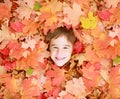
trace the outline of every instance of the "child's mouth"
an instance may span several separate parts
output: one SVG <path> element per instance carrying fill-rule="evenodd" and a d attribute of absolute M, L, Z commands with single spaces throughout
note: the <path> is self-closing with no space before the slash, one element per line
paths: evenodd
<path fill-rule="evenodd" d="M 65 57 L 56 57 L 56 60 L 60 61 L 65 59 Z"/>

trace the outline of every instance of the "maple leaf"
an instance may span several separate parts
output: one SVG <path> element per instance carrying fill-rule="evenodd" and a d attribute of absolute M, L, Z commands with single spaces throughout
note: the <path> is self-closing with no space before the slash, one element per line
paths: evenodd
<path fill-rule="evenodd" d="M 112 60 L 110 59 L 103 58 L 103 60 L 102 58 L 100 62 L 101 66 L 101 70 L 100 73 L 103 78 L 106 82 L 109 82 L 109 71 L 111 67 L 113 64 L 111 64 Z M 117 60 L 116 59 L 116 61 L 117 61 Z"/>
<path fill-rule="evenodd" d="M 111 23 L 115 25 L 119 24 L 120 22 L 120 13 L 119 15 L 120 11 L 119 8 L 120 10 L 119 6 L 118 8 L 114 8 L 110 9 L 110 11 L 112 14 L 111 19 Z"/>
<path fill-rule="evenodd" d="M 22 56 L 23 58 L 23 52 L 25 51 L 21 46 L 21 44 L 15 41 L 11 40 L 7 46 L 10 50 L 9 55 L 11 58 L 14 58 L 19 60 Z"/>
<path fill-rule="evenodd" d="M 84 66 L 82 70 L 83 74 L 83 77 L 84 83 L 87 88 L 87 90 L 89 90 L 90 92 L 91 88 L 98 86 L 99 86 L 100 83 L 102 79 L 100 73 L 101 68 L 100 70 L 101 65 L 98 63 L 91 65 L 93 64 L 87 63 L 86 66 Z"/>
<path fill-rule="evenodd" d="M 87 1 L 89 0 L 71 0 L 72 5 L 74 3 L 76 3 L 80 5 L 82 10 L 83 10 L 85 14 L 87 14 L 90 8 L 90 2 Z"/>
<path fill-rule="evenodd" d="M 51 80 L 47 79 L 45 83 L 44 83 L 42 87 L 44 88 L 46 92 L 48 92 L 52 90 L 53 88 Z"/>
<path fill-rule="evenodd" d="M 11 30 L 12 29 L 16 32 L 22 32 L 22 30 L 24 26 L 24 24 L 22 22 L 18 21 L 14 22 L 11 22 L 10 25 Z"/>
<path fill-rule="evenodd" d="M 13 70 L 15 68 L 16 64 L 16 62 L 14 61 L 10 61 L 6 59 L 7 60 L 3 60 L 2 63 L 6 69 L 8 71 Z"/>
<path fill-rule="evenodd" d="M 120 2 L 119 0 L 113 0 L 115 1 L 111 0 L 105 0 L 106 4 L 106 5 L 108 8 L 112 7 L 116 8 L 118 3 Z"/>
<path fill-rule="evenodd" d="M 51 13 L 54 14 L 58 12 L 62 11 L 62 3 L 60 1 L 56 0 L 51 0 L 51 2 L 49 2 L 48 6 L 49 6 Z"/>
<path fill-rule="evenodd" d="M 23 35 L 27 36 L 25 35 L 31 35 L 37 32 L 37 28 L 39 27 L 39 24 L 34 21 L 36 20 L 30 19 L 25 19 L 21 22 L 25 25 L 23 28 Z"/>
<path fill-rule="evenodd" d="M 118 37 L 119 41 L 120 39 L 120 27 L 119 26 L 115 26 L 115 28 L 114 26 L 112 31 L 109 31 L 109 36 L 113 38 Z"/>
<path fill-rule="evenodd" d="M 28 54 L 24 57 L 23 57 L 16 62 L 18 63 L 16 63 L 18 67 L 25 70 L 29 68 L 29 66 L 30 66 L 35 69 L 39 69 L 38 68 L 40 64 L 40 63 L 44 63 L 44 58 L 49 56 L 49 54 L 46 50 L 45 48 L 46 48 L 45 44 L 46 45 L 45 43 L 42 45 L 43 44 L 38 42 L 38 45 L 37 43 L 33 51 L 28 49 L 27 52 L 28 50 Z M 44 56 L 45 55 L 47 56 Z"/>
<path fill-rule="evenodd" d="M 85 56 L 85 54 L 81 53 L 80 54 L 76 54 L 71 57 L 71 59 L 74 63 L 74 61 L 78 61 L 77 66 L 81 66 L 85 60 L 86 62 L 87 60 Z"/>
<path fill-rule="evenodd" d="M 4 4 L 10 9 L 8 10 L 11 10 L 12 4 L 13 3 L 9 0 L 4 0 Z"/>
<path fill-rule="evenodd" d="M 0 3 L 0 14 L 1 12 L 0 16 L 0 20 L 5 19 L 3 18 L 8 18 L 8 20 L 11 16 L 10 10 L 9 9 L 6 4 L 2 3 Z"/>
<path fill-rule="evenodd" d="M 84 44 L 92 44 L 93 40 L 93 37 L 90 35 L 86 33 L 85 33 L 79 29 L 80 30 L 77 30 L 73 28 L 74 29 L 74 33 L 77 39 Z M 91 33 L 92 35 L 92 31 L 91 29 Z M 94 29 L 93 28 L 93 30 L 94 30 Z M 93 31 L 93 33 L 94 33 L 94 32 Z M 95 33 L 96 33 L 96 32 L 95 31 Z M 98 35 L 97 34 L 97 36 L 98 36 Z"/>
<path fill-rule="evenodd" d="M 0 76 L 0 80 L 1 78 L 5 84 L 5 86 L 10 92 L 11 93 L 15 93 L 19 91 L 19 85 L 16 83 L 18 82 L 17 79 L 16 80 L 13 76 L 12 78 L 9 74 L 3 74 Z"/>
<path fill-rule="evenodd" d="M 33 10 L 29 8 L 29 7 L 22 4 L 20 5 L 19 6 L 15 11 L 18 13 L 18 18 L 21 19 L 25 19 L 23 18 L 28 19 L 29 19 L 33 11 Z"/>
<path fill-rule="evenodd" d="M 81 26 L 85 29 L 94 29 L 97 25 L 98 21 L 96 17 L 93 16 L 93 12 L 89 12 L 88 15 L 88 17 L 87 18 L 83 16 L 80 17 Z"/>
<path fill-rule="evenodd" d="M 101 19 L 105 21 L 109 21 L 110 19 L 111 14 L 109 10 L 108 9 L 106 10 L 100 11 L 99 10 L 98 15 L 100 18 Z"/>
<path fill-rule="evenodd" d="M 86 90 L 85 92 L 86 88 L 85 86 L 82 78 L 78 78 L 77 80 L 77 78 L 73 78 L 72 80 L 66 82 L 65 88 L 67 92 L 73 95 L 75 95 L 75 97 L 79 98 L 77 99 L 84 98 L 85 98 L 86 94 Z"/>
<path fill-rule="evenodd" d="M 40 7 L 41 7 L 39 3 L 40 2 L 35 2 L 33 10 L 34 8 L 35 11 L 39 11 Z"/>
<path fill-rule="evenodd" d="M 27 78 L 29 79 L 24 79 L 22 85 L 22 91 L 21 89 L 22 93 L 22 99 L 32 99 L 36 96 L 39 96 L 40 94 L 40 90 L 38 84 L 37 79 L 33 78 Z"/>
<path fill-rule="evenodd" d="M 0 31 L 0 40 L 1 44 L 0 45 L 0 49 L 2 49 L 8 44 L 12 37 L 11 33 L 8 28 L 9 27 L 7 27 L 3 25 L 2 24 L 2 29 Z"/>
<path fill-rule="evenodd" d="M 28 1 L 30 0 L 24 0 L 20 1 L 22 0 L 18 0 L 15 2 L 21 6 L 24 6 L 28 7 L 32 9 L 34 8 L 35 1 L 34 0 Z"/>
<path fill-rule="evenodd" d="M 32 68 L 37 68 L 39 65 L 38 60 L 40 53 L 40 51 L 38 50 L 34 50 L 34 51 L 29 53 L 27 56 L 28 57 L 23 57 L 19 60 L 18 60 L 16 64 L 18 65 L 16 66 L 20 66 L 18 67 L 25 70 L 29 68 L 30 65 Z"/>
<path fill-rule="evenodd" d="M 28 36 L 29 37 L 27 37 L 25 42 L 22 42 L 22 48 L 26 49 L 31 48 L 32 52 L 34 50 L 36 43 L 37 45 L 37 40 L 36 39 L 32 39 L 32 38 Z"/>
<path fill-rule="evenodd" d="M 76 41 L 73 47 L 73 54 L 77 54 L 83 52 L 84 48 L 84 46 L 80 41 Z"/>
<path fill-rule="evenodd" d="M 120 98 L 120 65 L 119 65 L 115 67 L 113 67 L 111 68 L 109 76 L 110 76 L 109 87 L 109 93 L 112 97 L 113 98 L 115 99 Z"/>
<path fill-rule="evenodd" d="M 79 4 L 75 3 L 73 3 L 72 8 L 68 5 L 64 6 L 63 9 L 63 13 L 64 17 L 63 22 L 67 24 L 68 25 L 72 25 L 74 27 L 78 25 L 79 23 L 79 19 L 82 14 L 83 16 L 83 11 L 81 10 L 81 6 Z"/>
<path fill-rule="evenodd" d="M 92 63 L 100 62 L 99 61 L 100 59 L 96 53 L 96 52 L 93 48 L 92 50 L 92 46 L 88 46 L 87 48 L 86 46 L 86 51 L 85 55 L 86 59 L 90 61 Z"/>
<path fill-rule="evenodd" d="M 104 27 L 101 27 L 104 25 L 101 23 L 99 23 L 99 26 L 98 26 L 94 29 L 91 30 L 91 34 L 90 37 L 92 34 L 93 38 L 105 39 L 106 35 L 107 36 L 103 31 L 104 31 Z M 92 41 L 93 41 L 93 40 L 92 39 Z"/>
<path fill-rule="evenodd" d="M 54 79 L 52 79 L 52 84 L 58 86 L 63 82 L 65 81 L 64 72 L 66 72 L 55 65 L 52 65 L 53 70 L 49 70 L 46 72 L 46 76 L 47 76 Z"/>
<path fill-rule="evenodd" d="M 107 37 L 103 39 L 98 39 L 94 40 L 93 46 L 94 44 L 94 49 L 96 50 L 96 54 L 100 57 L 110 58 L 114 59 L 117 55 L 119 56 L 120 55 L 120 51 L 118 50 L 120 47 L 119 42 L 116 40 L 109 37 Z"/>
<path fill-rule="evenodd" d="M 0 51 L 2 59 L 6 59 L 4 58 L 8 57 L 10 50 L 8 47 L 3 48 L 5 49 L 0 49 Z"/>

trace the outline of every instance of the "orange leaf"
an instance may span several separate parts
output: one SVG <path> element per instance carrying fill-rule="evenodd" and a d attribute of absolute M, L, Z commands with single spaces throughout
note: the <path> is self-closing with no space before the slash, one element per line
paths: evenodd
<path fill-rule="evenodd" d="M 52 84 L 58 86 L 63 82 L 65 81 L 64 71 L 65 72 L 63 69 L 61 69 L 55 65 L 52 65 L 52 70 L 48 70 L 46 73 L 46 77 L 47 76 L 50 78 L 52 78 Z"/>
<path fill-rule="evenodd" d="M 94 40 L 94 44 L 93 42 L 94 48 L 95 50 L 97 55 L 100 57 L 110 58 L 114 59 L 118 54 L 119 57 L 120 53 L 120 49 L 119 51 L 120 47 L 120 42 L 119 42 L 115 39 L 114 39 L 107 37 L 103 39 L 98 39 Z"/>
<path fill-rule="evenodd" d="M 22 56 L 23 58 L 23 55 L 24 49 L 22 48 L 20 43 L 14 41 L 10 41 L 8 45 L 6 46 L 10 49 L 10 53 L 9 54 L 11 58 L 15 58 L 19 60 Z"/>
<path fill-rule="evenodd" d="M 1 3 L 0 4 L 0 20 L 6 18 L 8 18 L 8 20 L 11 16 L 11 14 L 8 8 L 5 4 Z"/>
<path fill-rule="evenodd" d="M 98 86 L 98 83 L 99 85 L 101 78 L 102 80 L 100 73 L 100 66 L 102 66 L 98 63 L 97 65 L 97 63 L 93 65 L 89 63 L 87 63 L 86 66 L 84 66 L 82 70 L 83 74 L 84 81 L 85 85 L 89 91 L 91 87 L 92 88 Z"/>
<path fill-rule="evenodd" d="M 26 26 L 23 27 L 23 31 L 24 35 L 29 35 L 30 34 L 31 35 L 35 33 L 36 33 L 37 29 L 39 26 L 39 24 L 34 21 L 36 20 L 28 19 L 30 20 L 25 19 L 21 22 Z"/>
<path fill-rule="evenodd" d="M 81 6 L 79 4 L 75 3 L 73 3 L 72 8 L 69 6 L 64 7 L 63 9 L 63 13 L 65 17 L 64 16 L 63 22 L 69 25 L 72 25 L 74 27 L 78 25 L 79 23 L 80 14 L 81 15 L 83 15 L 83 11 L 81 10 Z"/>
<path fill-rule="evenodd" d="M 110 76 L 109 89 L 109 94 L 113 97 L 111 98 L 116 99 L 120 98 L 120 65 L 119 65 L 115 67 L 112 67 L 110 71 Z"/>
<path fill-rule="evenodd" d="M 15 93 L 19 91 L 19 86 L 17 82 L 19 81 L 13 77 L 12 77 L 8 74 L 3 74 L 1 75 L 0 76 L 0 82 L 4 82 L 5 84 L 5 88 L 7 88 L 11 93 Z"/>
<path fill-rule="evenodd" d="M 86 46 L 86 51 L 85 55 L 86 59 L 90 61 L 92 63 L 100 62 L 98 61 L 100 60 L 96 53 L 94 49 L 92 49 L 92 46 L 88 46 L 87 48 Z"/>
<path fill-rule="evenodd" d="M 22 91 L 23 95 L 22 93 L 22 99 L 31 99 L 35 96 L 39 96 L 40 94 L 40 90 L 37 84 L 38 84 L 37 79 L 33 78 L 29 78 L 24 80 L 23 79 L 22 89 L 23 87 Z"/>

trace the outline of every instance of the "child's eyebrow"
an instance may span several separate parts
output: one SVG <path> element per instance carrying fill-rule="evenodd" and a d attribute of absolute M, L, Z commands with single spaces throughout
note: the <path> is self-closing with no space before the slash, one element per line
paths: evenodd
<path fill-rule="evenodd" d="M 65 45 L 63 46 L 70 47 L 70 45 L 69 45 Z"/>
<path fill-rule="evenodd" d="M 69 47 L 70 47 L 70 45 L 64 45 L 62 46 Z M 58 46 L 55 44 L 51 44 L 51 46 Z"/>
<path fill-rule="evenodd" d="M 56 44 L 51 44 L 51 46 L 56 46 Z"/>

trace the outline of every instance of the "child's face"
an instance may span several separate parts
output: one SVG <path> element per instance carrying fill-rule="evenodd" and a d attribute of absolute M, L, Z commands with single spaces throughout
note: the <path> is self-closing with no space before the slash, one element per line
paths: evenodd
<path fill-rule="evenodd" d="M 51 57 L 55 64 L 61 67 L 62 66 L 70 60 L 73 49 L 73 44 L 72 46 L 71 42 L 69 42 L 65 36 L 61 36 L 56 39 L 52 39 L 50 43 L 50 51 Z"/>

